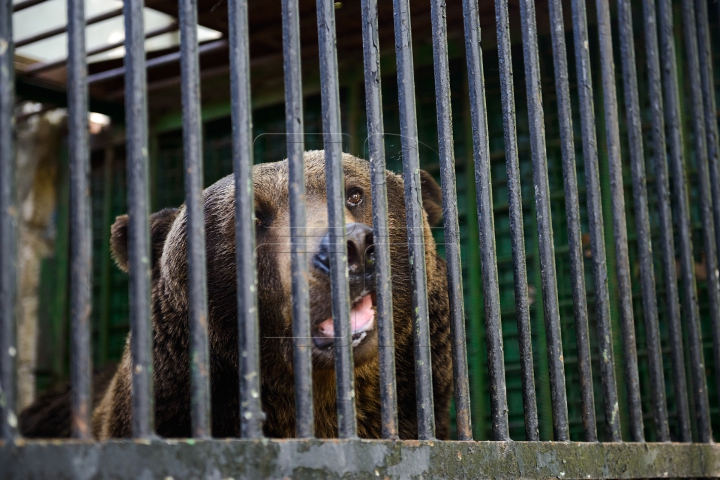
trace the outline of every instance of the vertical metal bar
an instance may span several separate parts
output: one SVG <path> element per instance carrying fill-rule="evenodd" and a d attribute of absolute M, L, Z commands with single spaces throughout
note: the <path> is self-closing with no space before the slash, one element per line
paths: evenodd
<path fill-rule="evenodd" d="M 386 162 L 384 146 L 384 133 L 382 111 L 380 52 L 378 33 L 378 15 L 377 0 L 362 0 L 362 17 L 365 87 L 369 157 L 371 168 L 373 223 L 376 265 L 376 292 L 377 300 L 376 313 L 378 321 L 382 438 L 398 439 L 398 421 L 395 364 L 395 348 L 393 319 L 389 232 L 387 219 L 388 215 L 388 205 L 386 183 Z"/>
<path fill-rule="evenodd" d="M 621 160 L 617 102 L 609 4 L 608 0 L 598 0 L 596 4 L 597 10 L 601 71 L 603 86 L 602 90 L 603 94 L 611 196 L 611 202 L 613 217 L 613 230 L 617 262 L 616 269 L 625 371 L 625 380 L 627 387 L 631 441 L 644 441 L 644 435 L 638 371 L 630 276 L 630 271 Z"/>
<path fill-rule="evenodd" d="M 85 13 L 84 0 L 68 0 L 68 107 L 70 171 L 71 261 L 71 375 L 72 437 L 87 439 L 91 437 L 90 418 L 91 409 L 90 384 L 91 363 L 90 356 L 91 265 L 91 235 L 89 193 L 89 155 L 87 70 L 85 54 Z"/>
<path fill-rule="evenodd" d="M 152 357 L 151 288 L 151 255 L 149 235 L 149 193 L 146 79 L 144 37 L 143 1 L 124 1 L 126 67 L 125 81 L 127 175 L 129 220 L 128 228 L 129 238 L 128 245 L 129 257 L 137 261 L 130 262 L 129 295 L 131 330 L 133 414 L 132 429 L 134 438 L 148 438 L 154 434 L 154 399 Z"/>
<path fill-rule="evenodd" d="M 571 1 L 581 121 L 586 182 L 589 224 L 595 291 L 596 318 L 598 331 L 598 341 L 600 352 L 600 365 L 605 413 L 606 436 L 611 442 L 621 441 L 617 389 L 614 367 L 608 284 L 600 185 L 591 67 L 589 53 L 586 6 L 584 0 Z"/>
<path fill-rule="evenodd" d="M 179 17 L 181 37 L 181 76 L 183 131 L 185 178 L 185 201 L 187 213 L 189 312 L 191 371 L 191 426 L 193 436 L 199 438 L 210 437 L 210 371 L 208 345 L 208 325 L 205 234 L 200 95 L 200 82 L 198 60 L 197 21 L 197 7 L 196 0 L 181 0 L 179 4 Z"/>
<path fill-rule="evenodd" d="M 671 352 L 672 373 L 679 432 L 678 437 L 683 443 L 692 441 L 686 377 L 682 338 L 682 331 L 675 259 L 675 250 L 668 175 L 668 162 L 666 141 L 659 52 L 657 29 L 656 9 L 654 0 L 643 0 L 643 9 L 645 25 L 645 41 L 648 66 L 650 107 L 652 112 L 652 131 L 654 147 L 654 170 L 658 201 L 658 210 L 660 226 L 660 245 L 662 250 L 663 268 L 665 282 Z M 662 441 L 663 436 L 658 428 L 658 438 Z M 677 147 L 671 144 L 671 151 Z"/>
<path fill-rule="evenodd" d="M 647 199 L 647 186 L 645 182 L 645 160 L 643 152 L 642 135 L 635 63 L 635 49 L 632 26 L 632 7 L 628 1 L 618 0 L 618 12 L 623 76 L 625 91 L 625 108 L 627 113 L 628 137 L 635 208 L 635 216 L 640 266 L 645 324 L 647 330 L 648 358 L 653 398 L 653 412 L 656 430 L 663 441 L 669 439 L 667 420 L 667 407 L 665 403 L 665 386 L 663 376 L 659 326 L 658 323 L 657 300 L 655 296 L 655 276 L 652 263 L 652 241 L 650 237 L 650 224 Z M 631 404 L 631 426 L 633 441 L 643 441 L 642 423 L 634 417 L 640 413 L 639 384 L 636 389 L 632 387 L 632 381 L 639 380 L 636 370 L 633 377 L 628 376 L 629 394 L 633 399 L 636 394 L 638 405 Z M 626 343 L 626 364 L 637 366 L 634 359 L 627 359 L 628 352 Z"/>
<path fill-rule="evenodd" d="M 666 400 L 657 306 L 648 205 L 641 122 L 635 61 L 635 50 L 632 22 L 632 8 L 629 0 L 618 0 L 618 17 L 620 36 L 620 42 L 628 132 L 628 137 L 634 198 L 635 220 L 642 292 L 644 320 L 647 338 L 648 358 L 654 421 L 659 441 L 670 441 Z M 631 411 L 631 420 L 632 430 L 642 426 L 633 421 Z M 641 441 L 642 437 L 637 439 L 633 432 L 633 441 Z M 639 389 L 630 395 L 640 395 Z"/>
<path fill-rule="evenodd" d="M 452 336 L 454 387 L 457 431 L 459 440 L 472 440 L 472 433 L 466 345 L 465 324 L 459 228 L 458 222 L 457 195 L 452 131 L 450 85 L 447 44 L 446 5 L 444 0 L 431 0 L 431 10 L 438 131 L 438 140 L 443 203 L 445 245 L 450 312 L 451 318 L 450 323 Z M 531 346 L 529 316 L 522 340 L 526 340 L 526 346 Z M 532 355 L 526 350 L 522 350 L 525 357 L 524 365 L 529 357 L 530 364 L 530 378 L 532 382 Z M 534 383 L 531 382 L 533 407 L 534 405 Z"/>
<path fill-rule="evenodd" d="M 480 36 L 478 5 L 476 0 L 463 0 L 463 11 L 470 104 L 477 198 L 477 207 L 485 315 L 492 430 L 492 439 L 498 441 L 510 440 L 508 425 L 508 410 L 503 353 L 498 277 L 494 225 L 487 116 Z"/>
<path fill-rule="evenodd" d="M 585 280 L 582 249 L 580 212 L 576 169 L 571 106 L 569 87 L 565 30 L 563 19 L 562 5 L 560 0 L 549 0 L 549 6 L 558 109 L 564 179 L 565 202 L 567 215 L 570 270 L 572 289 L 581 396 L 581 412 L 585 442 L 597 442 L 597 434 L 590 348 Z"/>
<path fill-rule="evenodd" d="M 706 144 L 705 117 L 703 107 L 703 98 L 700 79 L 700 69 L 694 6 L 692 0 L 683 0 L 683 27 L 688 69 L 688 74 L 691 105 L 690 112 L 692 117 L 694 148 L 697 171 L 701 218 L 703 226 L 703 244 L 706 257 L 707 271 L 708 299 L 711 320 L 715 323 L 718 319 L 720 304 L 717 273 L 717 254 L 715 238 Z M 689 331 L 691 356 L 693 363 L 697 362 L 697 366 L 693 371 L 699 437 L 701 442 L 712 442 L 712 436 L 707 391 L 707 382 L 704 371 L 701 326 L 699 320 Z"/>
<path fill-rule="evenodd" d="M 680 274 L 683 285 L 683 302 L 688 325 L 697 324 L 698 310 L 692 249 L 692 236 L 685 171 L 678 82 L 672 7 L 672 0 L 660 0 L 658 5 L 659 29 L 663 62 L 663 98 L 665 102 L 665 119 L 667 123 L 669 164 L 677 206 L 675 211 L 680 255 Z M 679 439 L 684 442 L 692 442 L 692 430 L 690 424 L 690 409 L 687 396 L 689 392 L 685 370 L 685 357 L 683 353 L 683 340 L 679 300 L 673 301 L 671 288 L 675 288 L 675 297 L 678 299 L 675 256 L 675 249 L 672 232 L 668 225 L 672 225 L 672 219 L 670 215 L 670 192 L 668 184 L 667 165 L 657 165 L 663 158 L 656 158 L 655 176 L 660 172 L 665 176 L 665 182 L 661 183 L 661 177 L 657 176 L 658 195 L 666 206 L 660 209 L 667 212 L 659 218 L 666 218 L 664 231 L 668 232 L 668 237 L 663 246 L 663 256 L 670 311 L 670 340 L 675 397 L 678 413 Z M 656 139 L 656 145 L 661 145 L 660 151 L 665 152 L 664 143 Z M 653 126 L 654 130 L 661 128 Z"/>
<path fill-rule="evenodd" d="M 231 79 L 232 141 L 235 198 L 236 275 L 237 289 L 239 366 L 240 430 L 242 438 L 262 438 L 262 424 L 264 417 L 261 406 L 260 390 L 259 333 L 257 302 L 257 276 L 256 272 L 254 200 L 252 170 L 253 164 L 249 45 L 248 14 L 247 0 L 229 0 L 228 5 Z M 293 272 L 297 271 L 293 265 Z"/>
<path fill-rule="evenodd" d="M 526 82 L 534 183 L 541 273 L 542 293 L 544 304 L 552 404 L 555 441 L 564 441 L 569 440 L 568 418 L 561 330 L 556 277 L 547 158 L 540 74 L 534 0 L 521 0 L 520 5 Z"/>
<path fill-rule="evenodd" d="M 16 250 L 17 208 L 15 204 L 15 162 L 14 139 L 14 54 L 12 28 L 12 17 L 13 7 L 12 0 L 0 0 L 0 438 L 9 442 L 17 436 L 16 392 L 17 388 L 16 373 L 16 303 Z"/>
<path fill-rule="evenodd" d="M 435 431 L 428 310 L 422 201 L 419 168 L 418 136 L 417 129 L 410 9 L 408 0 L 393 0 L 396 57 L 397 65 L 401 144 L 402 148 L 404 186 L 409 257 L 411 273 L 410 277 L 414 312 L 413 324 L 414 328 L 416 397 L 418 429 L 418 439 L 431 439 L 435 437 Z"/>
<path fill-rule="evenodd" d="M 357 436 L 357 430 L 355 406 L 354 366 L 351 335 L 349 323 L 349 294 L 345 222 L 344 179 L 337 56 L 336 45 L 334 2 L 330 0 L 317 0 L 317 7 L 321 84 L 322 109 L 326 171 L 327 198 L 330 241 L 334 247 L 330 256 L 333 323 L 336 336 L 334 345 L 338 420 L 338 432 L 340 438 L 353 438 Z"/>
<path fill-rule="evenodd" d="M 714 256 L 717 261 L 717 252 L 720 247 L 720 175 L 718 171 L 719 165 L 718 122 L 715 93 L 712 58 L 708 21 L 707 1 L 696 0 L 697 34 L 698 42 L 701 84 L 707 142 L 707 155 L 708 163 L 707 172 L 709 176 L 710 189 L 715 239 Z M 720 390 L 720 293 L 718 285 L 718 274 L 716 268 L 708 268 L 708 285 L 710 301 L 712 337 L 714 348 L 714 359 L 716 382 L 716 387 Z M 718 266 L 717 262 L 710 259 L 706 248 L 706 265 Z"/>
<path fill-rule="evenodd" d="M 310 328 L 308 270 L 306 243 L 306 213 L 303 116 L 301 66 L 301 54 L 298 4 L 297 0 L 282 0 L 283 28 L 283 53 L 285 84 L 287 152 L 289 167 L 289 190 L 292 252 L 291 253 L 294 349 L 293 366 L 295 378 L 295 403 L 296 437 L 301 438 L 314 437 L 314 419 L 312 381 L 312 341 Z"/>
<path fill-rule="evenodd" d="M 514 287 L 520 359 L 525 428 L 527 441 L 539 441 L 537 402 L 535 390 L 532 350 L 532 337 L 528 299 L 528 289 L 520 176 L 517 141 L 515 103 L 514 99 L 511 44 L 507 0 L 496 0 L 495 5 L 499 60 L 501 95 L 502 104 L 507 178 L 508 176 L 508 196 L 510 228 L 513 259 Z"/>

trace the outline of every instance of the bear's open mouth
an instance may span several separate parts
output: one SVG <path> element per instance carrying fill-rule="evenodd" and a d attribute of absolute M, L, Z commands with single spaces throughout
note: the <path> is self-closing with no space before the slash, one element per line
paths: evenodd
<path fill-rule="evenodd" d="M 375 325 L 375 316 L 376 296 L 375 292 L 363 292 L 352 304 L 352 308 L 350 314 L 350 327 L 352 335 L 352 347 L 358 346 L 373 329 Z M 314 327 L 312 333 L 314 345 L 318 348 L 324 349 L 332 347 L 335 339 L 333 318 L 331 317 Z"/>

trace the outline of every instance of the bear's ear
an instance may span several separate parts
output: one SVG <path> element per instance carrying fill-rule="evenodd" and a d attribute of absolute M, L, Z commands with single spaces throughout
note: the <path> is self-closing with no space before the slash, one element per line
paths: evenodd
<path fill-rule="evenodd" d="M 420 169 L 421 185 L 421 191 L 423 203 L 423 206 L 427 214 L 429 226 L 436 226 L 442 218 L 443 211 L 442 208 L 442 193 L 441 188 L 430 173 Z"/>
<path fill-rule="evenodd" d="M 150 218 L 150 236 L 152 260 L 153 269 L 161 256 L 165 240 L 178 212 L 177 208 L 168 208 L 152 214 Z M 129 270 L 128 247 L 128 221 L 129 219 L 127 215 L 122 215 L 117 217 L 115 222 L 111 228 L 111 249 L 112 255 L 119 268 L 125 272 Z"/>

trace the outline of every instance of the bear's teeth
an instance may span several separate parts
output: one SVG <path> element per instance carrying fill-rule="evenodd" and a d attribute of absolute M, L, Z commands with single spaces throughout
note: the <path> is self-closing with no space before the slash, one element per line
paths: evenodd
<path fill-rule="evenodd" d="M 357 346 L 367 335 L 367 332 L 363 332 L 359 337 L 352 342 L 352 346 L 353 348 Z"/>

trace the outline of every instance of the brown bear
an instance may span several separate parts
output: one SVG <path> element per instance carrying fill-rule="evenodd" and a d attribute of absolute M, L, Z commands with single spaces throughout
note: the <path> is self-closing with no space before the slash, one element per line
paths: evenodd
<path fill-rule="evenodd" d="M 269 437 L 295 437 L 295 428 L 292 341 L 290 253 L 288 194 L 288 162 L 260 164 L 253 168 L 256 223 L 262 405 L 265 412 L 264 433 Z M 186 211 L 183 206 L 155 213 L 151 218 L 154 348 L 155 428 L 162 437 L 190 437 L 189 337 L 188 332 Z M 235 268 L 234 185 L 232 176 L 227 176 L 205 190 L 205 206 L 212 413 L 212 435 L 218 438 L 239 436 L 237 318 Z M 343 158 L 350 278 L 358 435 L 362 438 L 381 438 L 377 324 L 375 319 L 372 275 L 353 275 L 353 270 L 366 267 L 364 254 L 372 255 L 372 202 L 369 163 L 345 153 Z M 316 437 L 337 437 L 337 424 L 330 283 L 329 278 L 325 165 L 324 151 L 305 152 L 311 328 L 313 333 L 313 384 Z M 386 182 L 389 200 L 389 238 L 382 240 L 390 242 L 395 335 L 399 434 L 402 439 L 417 438 L 411 292 L 402 177 L 388 171 Z M 425 216 L 424 233 L 426 257 L 436 432 L 439 439 L 448 439 L 452 372 L 445 263 L 437 254 L 430 227 L 441 219 L 440 188 L 428 173 L 421 172 Z M 100 439 L 131 436 L 130 353 L 127 346 L 118 370 L 93 416 L 93 432 Z M 120 216 L 112 228 L 112 252 L 119 267 L 127 272 L 127 216 Z"/>

